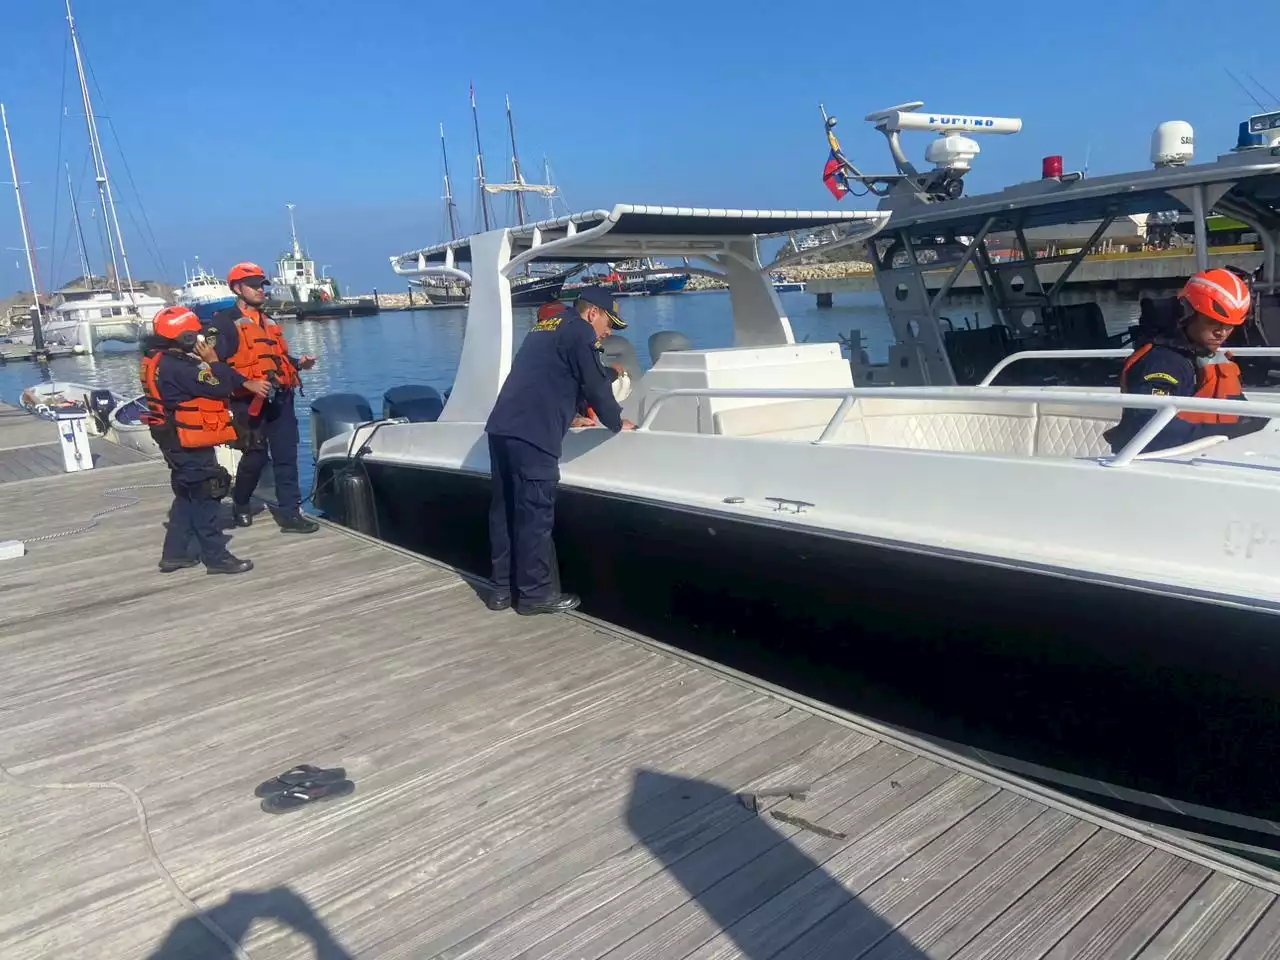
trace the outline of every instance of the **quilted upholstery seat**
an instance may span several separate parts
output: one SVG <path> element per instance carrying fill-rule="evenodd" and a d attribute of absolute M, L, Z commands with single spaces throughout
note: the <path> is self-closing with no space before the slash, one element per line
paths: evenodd
<path fill-rule="evenodd" d="M 1120 408 L 1099 408 L 1061 403 L 1026 403 L 943 400 L 899 400 L 862 395 L 831 442 L 956 452 L 1049 457 L 1101 456 L 1110 452 L 1102 434 L 1119 420 Z M 716 434 L 811 442 L 818 439 L 840 401 L 814 399 L 784 401 L 734 408 L 716 413 L 713 420 Z"/>
<path fill-rule="evenodd" d="M 1035 405 L 1027 403 L 933 400 L 921 401 L 867 398 L 858 401 L 869 442 L 873 445 L 972 453 L 984 453 L 1032 456 L 1034 451 L 1035 427 Z"/>
<path fill-rule="evenodd" d="M 1101 435 L 1119 421 L 1122 408 L 1092 407 L 1042 403 L 1038 405 L 1038 418 L 1035 441 L 1035 455 L 1049 457 L 1090 457 L 1110 454 L 1110 447 Z"/>

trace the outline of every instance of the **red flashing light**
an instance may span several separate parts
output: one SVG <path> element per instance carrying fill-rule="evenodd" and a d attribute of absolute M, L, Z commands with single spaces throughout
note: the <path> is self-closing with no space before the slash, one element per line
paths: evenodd
<path fill-rule="evenodd" d="M 1063 158 L 1059 155 L 1044 157 L 1042 163 L 1042 179 L 1057 178 L 1061 178 L 1063 174 Z"/>

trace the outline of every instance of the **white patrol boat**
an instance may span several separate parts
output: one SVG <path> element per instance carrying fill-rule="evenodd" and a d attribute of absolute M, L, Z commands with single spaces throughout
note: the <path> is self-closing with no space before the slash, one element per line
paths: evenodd
<path fill-rule="evenodd" d="M 1185 448 L 1144 452 L 1156 431 L 1184 410 L 1280 417 L 1280 405 L 1026 387 L 954 386 L 857 387 L 837 344 L 798 343 L 758 254 L 758 238 L 837 225 L 850 245 L 895 228 L 890 212 L 710 210 L 622 204 L 428 247 L 392 258 L 402 276 L 451 276 L 460 260 L 471 263 L 472 293 L 457 380 L 445 399 L 426 388 L 407 388 L 376 420 L 362 398 L 341 394 L 313 402 L 317 506 L 338 521 L 481 575 L 488 574 L 489 466 L 484 424 L 513 359 L 511 277 L 529 263 L 609 262 L 642 256 L 680 256 L 728 285 L 735 342 L 718 349 L 658 349 L 653 367 L 634 379 L 623 406 L 637 431 L 573 430 L 565 440 L 555 542 L 566 586 L 582 595 L 584 611 L 652 635 L 734 636 L 713 653 L 750 669 L 758 660 L 809 678 L 829 700 L 858 697 L 839 679 L 858 669 L 906 678 L 921 712 L 975 699 L 1007 704 L 1007 723 L 1042 749 L 1000 753 L 984 728 L 963 739 L 990 760 L 1173 820 L 1175 826 L 1249 849 L 1280 848 L 1269 791 L 1280 756 L 1280 462 L 1278 424 L 1241 439 L 1210 438 Z M 1077 707 L 1075 741 L 1096 739 L 1098 763 L 1054 762 L 1058 735 L 1035 713 L 1049 703 Z M 1125 405 L 1153 411 L 1151 422 L 1114 455 L 1102 439 Z M 907 370 L 945 369 L 946 354 L 926 343 L 895 357 Z M 1156 170 L 1152 189 L 1179 188 L 1179 175 Z M 1256 790 L 1242 791 L 1234 778 L 1247 769 Z"/>

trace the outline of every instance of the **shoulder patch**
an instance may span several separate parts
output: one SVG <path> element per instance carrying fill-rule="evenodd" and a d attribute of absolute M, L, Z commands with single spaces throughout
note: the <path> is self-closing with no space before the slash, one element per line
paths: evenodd
<path fill-rule="evenodd" d="M 556 330 L 560 325 L 562 317 L 558 316 L 554 316 L 549 318 L 537 321 L 531 329 L 531 332 L 547 332 Z"/>
<path fill-rule="evenodd" d="M 197 377 L 200 382 L 213 386 L 219 385 L 221 383 L 212 372 L 212 370 L 206 365 L 202 365 L 198 372 Z"/>
<path fill-rule="evenodd" d="M 1169 374 L 1163 371 L 1146 374 L 1143 378 L 1144 382 L 1164 381 L 1176 386 L 1179 382 L 1176 378 Z"/>

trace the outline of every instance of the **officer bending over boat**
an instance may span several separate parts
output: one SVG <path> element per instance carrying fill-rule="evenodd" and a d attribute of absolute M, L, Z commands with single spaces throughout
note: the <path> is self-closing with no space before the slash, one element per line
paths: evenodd
<path fill-rule="evenodd" d="M 1246 282 L 1229 269 L 1217 268 L 1198 273 L 1189 279 L 1178 296 L 1182 314 L 1174 332 L 1159 336 L 1137 348 L 1124 364 L 1120 381 L 1123 394 L 1245 400 L 1238 366 L 1221 348 L 1231 333 L 1244 323 L 1251 307 L 1251 296 Z M 1264 418 L 1189 412 L 1180 412 L 1146 447 L 1147 451 L 1167 449 L 1210 436 L 1240 436 L 1260 430 L 1268 421 Z M 1118 424 L 1103 435 L 1116 453 L 1134 437 L 1155 411 L 1125 408 Z"/>
<path fill-rule="evenodd" d="M 247 380 L 218 360 L 212 345 L 205 341 L 200 320 L 187 307 L 170 306 L 158 313 L 153 320 L 154 336 L 141 363 L 141 379 L 148 409 L 144 418 L 169 467 L 173 496 L 159 567 L 163 574 L 204 563 L 208 574 L 237 574 L 252 569 L 253 563 L 231 555 L 218 523 L 219 501 L 230 493 L 230 473 L 217 462 L 214 446 L 239 443 L 240 437 L 233 423 L 227 399 L 240 388 L 255 396 L 266 396 L 269 387 L 265 380 Z"/>
<path fill-rule="evenodd" d="M 552 530 L 562 442 L 582 402 L 591 408 L 600 423 L 614 432 L 634 429 L 634 424 L 624 419 L 611 387 L 611 378 L 595 346 L 614 328 L 625 328 L 611 294 L 601 287 L 584 287 L 572 307 L 557 314 L 541 316 L 520 345 L 487 423 L 492 482 L 489 534 L 495 591 L 485 601 L 491 611 L 514 607 L 519 614 L 557 613 L 577 608 L 578 596 L 554 593 Z"/>

